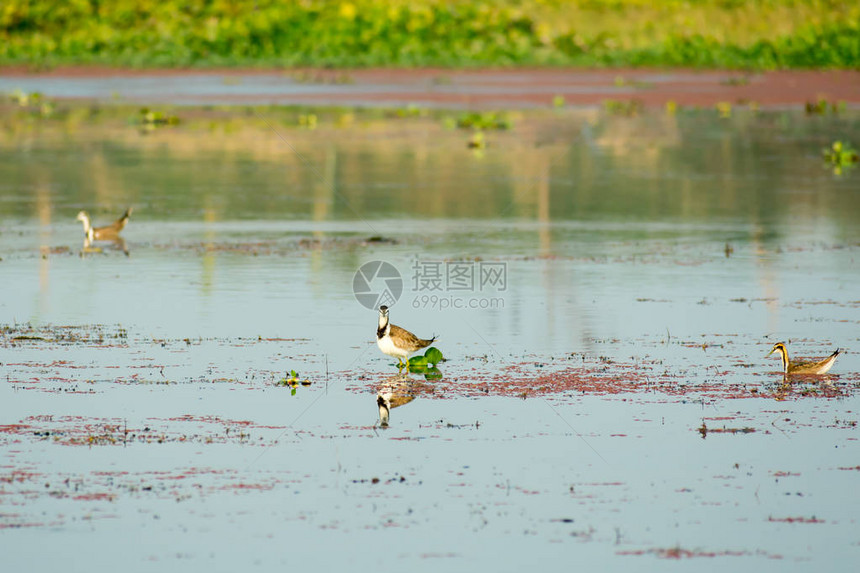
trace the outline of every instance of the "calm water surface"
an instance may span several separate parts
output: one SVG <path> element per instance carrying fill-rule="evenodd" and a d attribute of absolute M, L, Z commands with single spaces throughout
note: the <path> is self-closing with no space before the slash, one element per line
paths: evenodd
<path fill-rule="evenodd" d="M 7 106 L 0 117 L 0 323 L 4 326 L 0 392 L 0 547 L 10 564 L 30 570 L 103 570 L 131 562 L 135 570 L 238 568 L 251 561 L 263 567 L 353 565 L 356 554 L 371 568 L 518 570 L 536 560 L 558 571 L 574 563 L 607 569 L 663 569 L 676 556 L 709 569 L 839 569 L 860 554 L 857 342 L 860 319 L 860 173 L 835 174 L 824 165 L 819 151 L 836 139 L 860 142 L 859 118 L 741 111 L 724 120 L 707 110 L 622 118 L 593 110 L 538 111 L 510 116 L 513 130 L 486 133 L 487 149 L 468 149 L 469 132 L 449 128 L 458 115 L 343 110 L 181 108 L 179 126 L 143 129 L 137 108 L 61 107 L 47 120 Z M 423 336 L 440 335 L 443 379 L 400 378 L 374 344 L 375 312 L 359 304 L 352 290 L 357 269 L 370 261 L 387 261 L 400 272 L 403 288 L 391 320 Z M 800 357 L 824 357 L 838 347 L 845 349 L 828 378 L 783 383 L 777 359 L 763 357 L 781 339 Z M 135 207 L 123 246 L 97 243 L 102 252 L 85 252 L 77 211 L 87 209 L 98 223 L 112 221 L 128 206 Z M 408 402 L 391 410 L 389 428 L 379 426 L 377 392 Z M 291 368 L 312 383 L 295 389 L 275 385 Z"/>

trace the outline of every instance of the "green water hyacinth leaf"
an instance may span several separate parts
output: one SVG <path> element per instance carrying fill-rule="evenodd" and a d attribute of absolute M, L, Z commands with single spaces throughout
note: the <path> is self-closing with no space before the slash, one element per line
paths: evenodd
<path fill-rule="evenodd" d="M 429 381 L 432 380 L 437 380 L 442 379 L 443 376 L 440 370 L 434 366 L 430 368 L 424 373 L 425 379 Z"/>
<path fill-rule="evenodd" d="M 417 368 L 426 368 L 428 364 L 428 359 L 424 356 L 419 356 L 421 355 L 412 357 L 408 361 L 408 365 L 410 369 Z"/>
<path fill-rule="evenodd" d="M 435 365 L 442 361 L 443 357 L 442 352 L 435 347 L 430 347 L 425 353 L 423 358 L 426 360 L 426 363 Z"/>

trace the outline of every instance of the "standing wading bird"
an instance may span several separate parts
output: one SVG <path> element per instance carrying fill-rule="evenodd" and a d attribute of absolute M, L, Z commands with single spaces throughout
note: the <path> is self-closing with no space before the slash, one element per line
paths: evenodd
<path fill-rule="evenodd" d="M 436 340 L 436 336 L 430 339 L 420 339 L 410 332 L 389 322 L 388 307 L 383 305 L 379 309 L 379 315 L 377 333 L 377 345 L 384 354 L 397 358 L 399 369 L 404 366 L 409 354 L 427 347 Z"/>
<path fill-rule="evenodd" d="M 130 206 L 122 216 L 113 223 L 108 225 L 96 228 L 92 227 L 88 214 L 84 211 L 80 211 L 76 218 L 83 223 L 85 235 L 88 242 L 96 240 L 115 240 L 126 225 L 132 212 L 132 208 Z"/>
<path fill-rule="evenodd" d="M 785 343 L 780 342 L 775 344 L 772 349 L 767 355 L 768 357 L 775 352 L 779 353 L 781 357 L 783 365 L 783 370 L 785 375 L 794 374 L 814 374 L 818 375 L 827 373 L 831 368 L 840 352 L 839 348 L 828 357 L 820 361 L 800 362 L 794 362 L 790 360 Z"/>

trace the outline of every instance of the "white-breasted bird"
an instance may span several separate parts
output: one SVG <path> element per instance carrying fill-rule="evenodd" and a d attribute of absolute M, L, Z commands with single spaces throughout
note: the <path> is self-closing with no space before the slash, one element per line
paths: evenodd
<path fill-rule="evenodd" d="M 399 368 L 404 365 L 410 354 L 427 347 L 436 340 L 436 336 L 430 339 L 420 339 L 410 332 L 398 326 L 391 324 L 389 320 L 389 311 L 388 306 L 380 306 L 377 333 L 377 345 L 384 354 L 397 358 Z"/>

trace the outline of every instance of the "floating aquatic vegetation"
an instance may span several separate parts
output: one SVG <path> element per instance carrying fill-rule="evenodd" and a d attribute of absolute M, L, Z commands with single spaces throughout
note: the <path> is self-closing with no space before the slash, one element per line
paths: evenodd
<path fill-rule="evenodd" d="M 19 106 L 31 112 L 35 115 L 44 118 L 50 117 L 54 113 L 55 109 L 53 103 L 48 100 L 42 93 L 38 92 L 27 93 L 21 90 L 16 90 L 7 95 L 10 100 Z"/>
<path fill-rule="evenodd" d="M 401 118 L 414 117 L 421 117 L 427 115 L 427 110 L 422 108 L 415 104 L 409 104 L 405 107 L 399 108 L 396 111 L 396 116 Z"/>
<path fill-rule="evenodd" d="M 430 347 L 425 351 L 424 355 L 416 355 L 409 359 L 407 363 L 407 368 L 409 372 L 424 374 L 427 380 L 442 379 L 442 374 L 437 365 L 445 360 L 441 351 L 434 347 Z"/>
<path fill-rule="evenodd" d="M 146 107 L 139 109 L 138 119 L 137 122 L 147 128 L 151 128 L 167 126 L 174 126 L 179 124 L 180 120 L 177 116 L 168 114 L 164 112 L 152 110 Z"/>
<path fill-rule="evenodd" d="M 96 325 L 82 325 L 74 326 L 52 325 L 33 325 L 28 323 L 9 325 L 0 325 L 0 347 L 8 348 L 23 344 L 45 343 L 65 345 L 103 345 L 107 344 L 122 345 L 127 344 L 128 332 L 122 326 Z"/>
<path fill-rule="evenodd" d="M 318 118 L 316 114 L 310 113 L 308 114 L 300 114 L 298 118 L 298 123 L 299 127 L 305 128 L 311 130 L 316 129 L 318 122 Z"/>
<path fill-rule="evenodd" d="M 632 117 L 639 115 L 641 113 L 643 106 L 641 101 L 636 99 L 626 100 L 616 100 L 610 99 L 604 101 L 604 107 L 605 111 L 613 115 Z"/>
<path fill-rule="evenodd" d="M 464 129 L 487 130 L 507 130 L 512 128 L 512 123 L 509 117 L 505 114 L 501 112 L 494 112 L 469 112 L 459 117 L 456 124 L 458 128 Z"/>
<path fill-rule="evenodd" d="M 299 385 L 304 386 L 311 386 L 311 381 L 307 379 L 301 379 L 298 373 L 294 370 L 290 370 L 287 376 L 276 382 L 276 386 L 287 386 L 291 387 L 291 395 L 295 395 Z"/>
<path fill-rule="evenodd" d="M 822 150 L 823 155 L 827 163 L 833 168 L 834 174 L 841 175 L 844 168 L 854 167 L 860 160 L 857 150 L 853 148 L 850 144 L 839 141 L 835 141 L 830 147 Z"/>
<path fill-rule="evenodd" d="M 41 103 L 44 96 L 39 92 L 27 93 L 21 90 L 14 90 L 9 96 L 10 100 L 22 107 L 27 107 Z"/>
<path fill-rule="evenodd" d="M 742 434 L 754 433 L 756 430 L 751 427 L 731 428 L 723 427 L 708 428 L 703 419 L 702 425 L 696 429 L 704 440 L 709 433 L 719 433 Z"/>
<path fill-rule="evenodd" d="M 825 115 L 829 111 L 834 114 L 840 113 L 845 111 L 846 105 L 844 101 L 829 102 L 825 97 L 819 97 L 819 99 L 815 101 L 807 102 L 805 106 L 806 113 L 809 115 Z"/>

